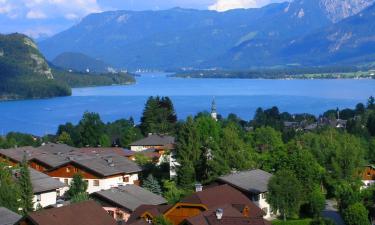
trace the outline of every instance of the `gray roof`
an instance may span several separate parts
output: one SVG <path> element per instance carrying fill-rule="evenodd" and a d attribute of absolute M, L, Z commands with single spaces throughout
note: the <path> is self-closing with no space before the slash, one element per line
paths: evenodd
<path fill-rule="evenodd" d="M 125 186 L 121 186 L 117 188 L 113 188 L 109 190 L 101 191 L 94 193 L 93 196 L 105 201 L 108 202 L 108 201 L 117 205 L 130 211 L 134 211 L 138 207 L 142 205 L 157 205 L 166 204 L 167 202 L 163 197 L 155 194 L 143 188 L 136 185 L 127 185 Z"/>
<path fill-rule="evenodd" d="M 125 173 L 127 174 L 132 173 L 136 173 L 142 171 L 142 169 L 139 165 L 132 161 L 124 157 L 113 154 L 99 157 L 91 157 L 73 160 L 73 162 L 86 168 L 102 176 L 107 176 Z"/>
<path fill-rule="evenodd" d="M 43 173 L 42 173 L 30 168 L 30 176 L 34 194 L 49 191 L 55 190 L 66 186 L 65 184 Z"/>
<path fill-rule="evenodd" d="M 175 143 L 175 138 L 171 136 L 163 135 L 151 135 L 147 137 L 137 141 L 130 144 L 130 146 L 162 146 Z"/>
<path fill-rule="evenodd" d="M 21 220 L 21 216 L 11 211 L 6 208 L 2 207 L 0 207 L 0 225 L 14 225 L 20 218 Z"/>
<path fill-rule="evenodd" d="M 268 190 L 268 183 L 270 179 L 273 175 L 265 171 L 258 169 L 255 170 L 243 171 L 230 174 L 225 176 L 219 177 L 219 181 L 226 183 L 232 186 L 248 192 L 257 194 L 267 192 Z"/>

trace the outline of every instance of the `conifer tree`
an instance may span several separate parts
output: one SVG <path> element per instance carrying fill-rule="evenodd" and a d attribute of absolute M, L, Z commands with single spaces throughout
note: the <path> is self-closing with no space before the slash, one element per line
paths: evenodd
<path fill-rule="evenodd" d="M 27 159 L 26 161 L 26 156 L 24 156 L 21 164 L 20 173 L 19 171 L 20 176 L 18 180 L 19 185 L 20 189 L 20 196 L 22 208 L 22 213 L 25 214 L 34 210 L 33 205 L 33 197 L 34 199 L 33 189 L 30 176 L 30 172 L 28 166 Z"/>
<path fill-rule="evenodd" d="M 156 180 L 152 174 L 149 174 L 147 178 L 144 181 L 142 187 L 146 189 L 155 194 L 160 195 L 162 194 L 161 187 L 157 179 Z"/>
<path fill-rule="evenodd" d="M 19 208 L 22 208 L 20 200 L 19 202 L 20 196 L 20 192 L 19 187 L 13 178 L 11 169 L 4 163 L 0 162 L 0 206 L 7 208 L 17 213 L 19 213 Z"/>
<path fill-rule="evenodd" d="M 79 195 L 83 193 L 86 193 L 88 185 L 87 182 L 84 181 L 82 175 L 78 173 L 73 176 L 73 179 L 70 185 L 69 189 L 66 194 L 71 199 L 72 199 Z"/>

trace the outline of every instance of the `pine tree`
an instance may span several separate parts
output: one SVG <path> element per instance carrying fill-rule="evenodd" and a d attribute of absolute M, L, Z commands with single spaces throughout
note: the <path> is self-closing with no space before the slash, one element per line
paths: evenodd
<path fill-rule="evenodd" d="M 146 189 L 155 194 L 160 195 L 162 194 L 161 187 L 157 179 L 156 180 L 152 174 L 150 174 L 144 181 L 142 185 L 142 187 Z"/>
<path fill-rule="evenodd" d="M 34 210 L 33 205 L 33 197 L 34 199 L 33 189 L 30 176 L 30 172 L 28 166 L 27 159 L 26 161 L 26 156 L 24 156 L 21 165 L 20 172 L 20 176 L 18 180 L 19 185 L 20 189 L 20 193 L 22 208 L 22 213 L 25 214 Z"/>
<path fill-rule="evenodd" d="M 20 192 L 19 187 L 13 178 L 11 169 L 4 163 L 3 164 L 0 160 L 0 206 L 7 208 L 17 213 L 19 213 L 18 209 L 22 207 L 20 200 L 19 202 L 20 196 Z"/>
<path fill-rule="evenodd" d="M 66 194 L 71 199 L 75 198 L 78 194 L 79 195 L 83 193 L 86 193 L 88 185 L 87 182 L 84 181 L 82 175 L 78 173 L 73 176 L 73 179 L 70 185 L 69 189 Z"/>

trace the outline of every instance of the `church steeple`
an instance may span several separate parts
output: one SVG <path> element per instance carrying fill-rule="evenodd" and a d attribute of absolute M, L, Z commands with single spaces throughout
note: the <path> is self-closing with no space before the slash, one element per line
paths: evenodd
<path fill-rule="evenodd" d="M 215 97 L 212 102 L 211 109 L 211 116 L 215 121 L 219 120 L 217 118 L 217 109 L 215 99 Z"/>

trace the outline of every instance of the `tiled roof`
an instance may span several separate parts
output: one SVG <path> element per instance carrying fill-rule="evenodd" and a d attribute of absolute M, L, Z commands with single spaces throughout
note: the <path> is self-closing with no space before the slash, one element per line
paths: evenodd
<path fill-rule="evenodd" d="M 66 185 L 63 183 L 55 179 L 33 169 L 30 169 L 30 176 L 34 194 L 43 192 L 50 191 L 65 187 Z"/>
<path fill-rule="evenodd" d="M 217 207 L 223 210 L 223 217 L 219 220 L 216 216 L 216 209 L 218 208 L 211 209 L 198 215 L 197 216 L 186 219 L 187 224 L 192 225 L 271 225 L 271 223 L 267 221 L 262 218 L 252 218 L 246 217 L 239 211 L 235 208 L 230 205 L 225 205 Z"/>
<path fill-rule="evenodd" d="M 252 170 L 239 172 L 220 177 L 218 180 L 240 189 L 244 191 L 246 191 L 257 194 L 267 192 L 268 188 L 268 183 L 270 179 L 273 175 L 265 171 L 257 169 L 258 170 Z"/>
<path fill-rule="evenodd" d="M 134 173 L 139 172 L 142 170 L 135 162 L 131 161 L 125 157 L 125 152 L 120 148 L 83 148 L 81 149 L 72 147 L 62 144 L 47 144 L 38 148 L 30 147 L 18 148 L 5 150 L 3 149 L 0 150 L 0 155 L 3 155 L 11 159 L 16 162 L 21 162 L 25 154 L 28 160 L 38 162 L 47 166 L 47 170 L 51 170 L 59 167 L 71 162 L 76 163 L 101 176 L 109 176 L 124 173 Z"/>
<path fill-rule="evenodd" d="M 21 216 L 6 208 L 2 207 L 0 207 L 0 225 L 12 225 L 16 223 L 21 217 Z"/>
<path fill-rule="evenodd" d="M 165 135 L 151 135 L 147 137 L 137 141 L 130 144 L 130 146 L 162 146 L 175 143 L 175 138 L 171 136 Z"/>
<path fill-rule="evenodd" d="M 202 204 L 206 206 L 210 209 L 215 208 L 219 206 L 228 204 L 233 205 L 245 205 L 249 207 L 250 211 L 250 217 L 253 218 L 263 217 L 264 212 L 252 202 L 243 194 L 241 192 L 230 186 L 225 184 L 226 185 L 222 185 L 206 189 L 200 192 L 197 192 L 187 197 L 180 202 L 185 203 Z"/>
<path fill-rule="evenodd" d="M 99 225 L 116 225 L 115 221 L 103 208 L 93 201 L 88 201 L 86 202 L 78 203 L 65 206 L 58 208 L 47 209 L 35 212 L 30 213 L 26 218 L 32 221 L 36 225 Z"/>
<path fill-rule="evenodd" d="M 127 222 L 128 225 L 135 225 L 139 221 L 142 214 L 146 212 L 146 211 L 152 214 L 152 216 L 156 217 L 161 215 L 171 208 L 173 206 L 169 205 L 142 205 L 137 208 L 134 211 L 129 218 Z"/>
<path fill-rule="evenodd" d="M 121 186 L 117 188 L 113 188 L 109 190 L 100 191 L 92 194 L 93 196 L 105 201 L 108 201 L 115 204 L 120 207 L 128 209 L 129 211 L 133 211 L 141 205 L 159 205 L 167 203 L 167 202 L 164 198 L 149 191 L 141 187 L 134 185 L 127 185 L 125 186 Z"/>

